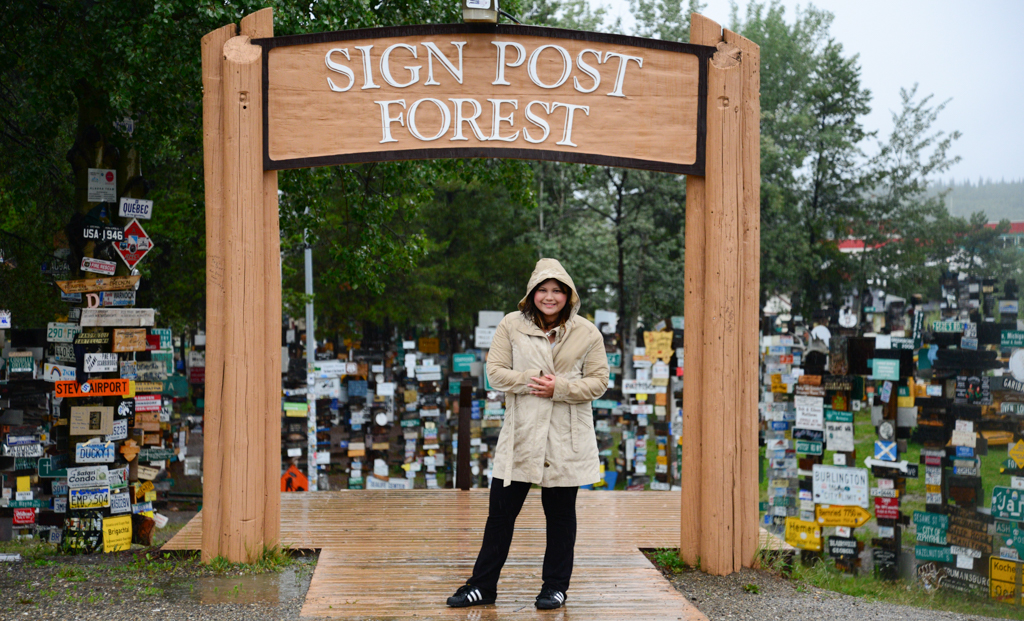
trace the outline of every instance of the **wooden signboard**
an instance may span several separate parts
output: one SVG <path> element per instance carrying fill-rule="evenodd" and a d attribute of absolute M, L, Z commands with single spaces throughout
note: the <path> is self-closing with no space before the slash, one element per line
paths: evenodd
<path fill-rule="evenodd" d="M 112 434 L 114 407 L 94 405 L 92 406 L 75 406 L 71 408 L 69 435 L 107 435 Z"/>
<path fill-rule="evenodd" d="M 55 281 L 59 288 L 66 294 L 121 290 L 133 288 L 142 276 L 139 275 L 133 275 L 129 276 L 116 276 L 108 278 L 76 280 L 60 281 Z"/>
<path fill-rule="evenodd" d="M 155 322 L 155 309 L 125 308 L 87 308 L 82 311 L 80 325 L 84 327 L 111 326 L 152 326 Z"/>
<path fill-rule="evenodd" d="M 385 28 L 254 40 L 264 48 L 264 167 L 269 170 L 361 162 L 427 158 L 500 157 L 566 161 L 703 175 L 706 71 L 711 48 L 671 42 L 525 26 L 455 24 Z"/>
<path fill-rule="evenodd" d="M 141 328 L 136 328 L 132 329 L 113 329 L 113 352 L 119 353 L 126 352 L 131 352 L 146 351 L 147 344 L 146 339 L 146 330 Z"/>

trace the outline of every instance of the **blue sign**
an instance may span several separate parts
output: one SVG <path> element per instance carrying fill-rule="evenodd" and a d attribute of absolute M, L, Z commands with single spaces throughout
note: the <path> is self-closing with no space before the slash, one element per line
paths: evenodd
<path fill-rule="evenodd" d="M 897 443 L 894 441 L 879 441 L 875 441 L 875 450 L 874 455 L 875 459 L 879 459 L 885 461 L 897 462 Z"/>
<path fill-rule="evenodd" d="M 974 448 L 966 446 L 956 446 L 956 457 L 963 457 L 970 458 L 974 457 Z"/>
<path fill-rule="evenodd" d="M 786 421 L 771 421 L 771 429 L 774 431 L 785 431 L 789 429 L 789 423 Z"/>

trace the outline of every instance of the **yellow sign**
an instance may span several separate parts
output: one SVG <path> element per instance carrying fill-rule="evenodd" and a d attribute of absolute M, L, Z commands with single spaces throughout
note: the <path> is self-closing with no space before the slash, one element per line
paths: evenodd
<path fill-rule="evenodd" d="M 815 551 L 822 551 L 821 527 L 817 523 L 813 522 L 804 521 L 794 517 L 787 517 L 785 524 L 785 541 L 791 545 L 800 549 Z"/>
<path fill-rule="evenodd" d="M 30 476 L 17 476 L 16 491 L 19 492 L 30 492 Z"/>
<path fill-rule="evenodd" d="M 858 506 L 818 505 L 815 509 L 817 523 L 822 526 L 836 526 L 859 527 L 868 522 L 871 517 L 870 512 Z"/>
<path fill-rule="evenodd" d="M 1008 456 L 1014 461 L 1018 468 L 1024 468 L 1024 440 L 1018 440 L 1017 443 L 1008 449 Z"/>
<path fill-rule="evenodd" d="M 674 350 L 671 348 L 673 332 L 652 332 L 644 331 L 645 356 L 652 360 L 657 359 L 668 363 L 671 358 L 674 354 Z"/>
<path fill-rule="evenodd" d="M 989 579 L 990 589 L 990 598 L 1005 603 L 1016 605 L 1021 605 L 1021 595 L 1017 586 L 1020 582 L 1020 575 L 1022 566 L 1021 562 L 990 556 L 990 575 Z"/>
<path fill-rule="evenodd" d="M 132 530 L 132 520 L 131 516 L 126 515 L 124 516 L 105 518 L 103 520 L 103 541 L 105 553 L 127 550 L 131 548 Z"/>

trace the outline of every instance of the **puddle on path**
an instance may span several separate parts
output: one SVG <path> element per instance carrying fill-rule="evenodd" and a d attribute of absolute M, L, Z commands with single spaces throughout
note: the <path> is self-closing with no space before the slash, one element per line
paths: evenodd
<path fill-rule="evenodd" d="M 303 596 L 308 585 L 311 574 L 310 568 L 303 563 L 283 569 L 280 573 L 270 573 L 255 575 L 199 577 L 189 581 L 176 581 L 159 586 L 164 589 L 164 598 L 171 601 L 186 601 L 204 604 L 236 603 L 240 604 L 263 603 L 278 604 L 287 602 Z"/>

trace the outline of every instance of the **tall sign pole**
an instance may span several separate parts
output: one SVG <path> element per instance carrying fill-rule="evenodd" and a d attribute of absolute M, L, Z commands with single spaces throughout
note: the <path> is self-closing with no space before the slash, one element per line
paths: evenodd
<path fill-rule="evenodd" d="M 314 371 L 316 346 L 313 303 L 313 277 L 312 254 L 311 248 L 307 240 L 304 251 L 305 273 L 305 291 L 307 298 L 305 313 L 306 323 L 307 398 L 307 474 L 309 491 L 318 491 L 318 485 L 316 396 Z"/>

